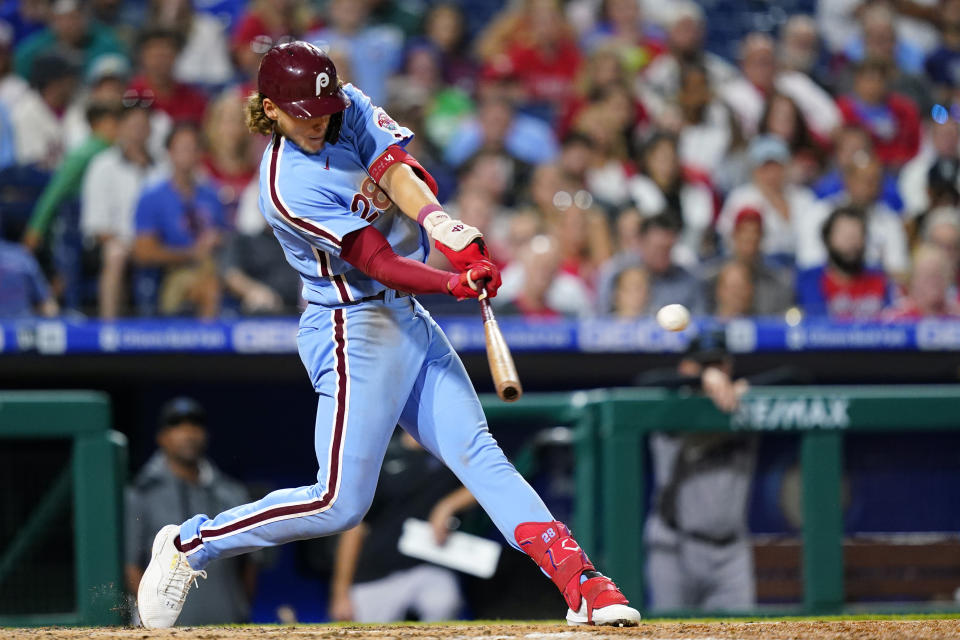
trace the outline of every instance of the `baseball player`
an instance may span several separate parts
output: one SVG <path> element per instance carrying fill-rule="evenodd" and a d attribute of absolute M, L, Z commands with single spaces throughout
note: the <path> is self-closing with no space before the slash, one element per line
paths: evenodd
<path fill-rule="evenodd" d="M 164 526 L 154 539 L 152 559 L 138 588 L 138 607 L 144 627 L 172 627 L 192 586 L 211 561 L 297 540 L 333 534 L 357 526 L 371 503 L 380 466 L 394 426 L 398 423 L 430 452 L 445 463 L 477 499 L 510 544 L 528 554 L 560 589 L 568 606 L 568 624 L 636 624 L 641 617 L 610 579 L 597 572 L 563 523 L 554 520 L 546 506 L 505 457 L 488 430 L 480 404 L 461 361 L 436 323 L 411 294 L 447 293 L 461 300 L 496 294 L 501 279 L 478 230 L 449 217 L 437 203 L 433 178 L 403 149 L 413 136 L 353 85 L 340 83 L 335 66 L 321 50 L 307 43 L 295 42 L 274 47 L 261 59 L 257 92 L 246 105 L 249 128 L 272 136 L 260 166 L 260 207 L 291 264 L 300 274 L 308 306 L 300 318 L 298 350 L 319 398 L 314 441 L 319 468 L 315 485 L 275 491 L 258 501 L 211 516 L 199 514 L 179 525 Z M 438 270 L 424 264 L 431 242 L 447 257 L 457 273 Z"/>

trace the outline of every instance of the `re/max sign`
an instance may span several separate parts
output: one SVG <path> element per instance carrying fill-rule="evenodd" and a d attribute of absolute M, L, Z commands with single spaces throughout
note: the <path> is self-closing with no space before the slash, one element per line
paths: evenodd
<path fill-rule="evenodd" d="M 843 429 L 849 426 L 849 399 L 841 397 L 810 397 L 804 398 L 748 397 L 743 400 L 739 408 L 731 418 L 731 426 L 736 429 L 777 430 L 816 429 Z"/>

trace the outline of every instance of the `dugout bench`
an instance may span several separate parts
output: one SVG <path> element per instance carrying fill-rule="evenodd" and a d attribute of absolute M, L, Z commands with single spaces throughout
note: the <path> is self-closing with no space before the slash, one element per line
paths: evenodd
<path fill-rule="evenodd" d="M 526 394 L 517 404 L 503 404 L 494 395 L 481 398 L 491 423 L 547 418 L 575 428 L 575 495 L 573 527 L 579 542 L 627 594 L 643 594 L 643 534 L 646 512 L 644 439 L 651 432 L 799 432 L 803 503 L 803 608 L 779 613 L 821 615 L 844 611 L 843 518 L 841 500 L 843 468 L 843 434 L 847 432 L 880 432 L 960 429 L 960 386 L 936 386 L 792 387 L 753 388 L 744 398 L 738 411 L 731 415 L 718 411 L 709 399 L 662 389 L 618 389 L 558 394 Z M 944 610 L 922 604 L 905 610 Z M 895 605 L 883 605 L 885 611 L 903 610 Z"/>

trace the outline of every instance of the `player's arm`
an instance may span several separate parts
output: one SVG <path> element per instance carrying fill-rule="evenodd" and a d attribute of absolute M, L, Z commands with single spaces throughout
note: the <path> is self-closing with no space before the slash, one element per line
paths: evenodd
<path fill-rule="evenodd" d="M 371 174 L 377 181 L 379 185 L 403 213 L 423 226 L 435 242 L 435 246 L 444 254 L 456 269 L 463 270 L 476 263 L 490 260 L 481 232 L 474 227 L 453 219 L 442 209 L 431 188 L 432 178 L 413 158 L 399 147 L 392 147 L 380 158 L 389 157 L 396 159 L 381 172 L 382 160 L 374 164 Z"/>
<path fill-rule="evenodd" d="M 734 411 L 738 406 L 741 398 L 749 389 L 749 383 L 743 379 L 733 380 L 728 373 L 721 368 L 709 364 L 703 371 L 701 377 L 702 387 L 705 393 L 713 402 L 718 409 L 727 413 Z"/>
<path fill-rule="evenodd" d="M 283 301 L 281 296 L 268 285 L 257 280 L 248 275 L 236 266 L 230 266 L 223 274 L 223 281 L 230 293 L 241 299 L 244 310 L 252 312 L 258 312 L 262 311 L 275 312 L 283 309 Z"/>
<path fill-rule="evenodd" d="M 462 299 L 479 297 L 479 282 L 486 280 L 488 293 L 493 296 L 500 285 L 499 270 L 491 263 L 472 265 L 458 274 L 440 270 L 396 254 L 381 232 L 374 227 L 368 226 L 346 235 L 341 242 L 340 257 L 361 271 L 390 288 L 415 294 L 445 293 Z"/>
<path fill-rule="evenodd" d="M 330 615 L 333 620 L 342 621 L 349 621 L 355 617 L 349 595 L 350 588 L 353 583 L 359 558 L 367 531 L 367 525 L 360 523 L 355 527 L 340 534 L 337 546 L 331 582 Z"/>
<path fill-rule="evenodd" d="M 136 262 L 142 265 L 154 266 L 187 264 L 195 260 L 195 252 L 190 248 L 171 248 L 166 246 L 152 233 L 139 234 L 135 239 L 132 253 Z"/>
<path fill-rule="evenodd" d="M 433 508 L 429 516 L 429 521 L 433 529 L 435 538 L 438 544 L 444 544 L 449 533 L 451 518 L 460 512 L 476 504 L 476 498 L 464 487 L 460 487 L 444 497 Z"/>
<path fill-rule="evenodd" d="M 418 176 L 413 167 L 403 162 L 396 162 L 385 171 L 379 181 L 379 185 L 404 214 L 416 221 L 419 213 L 422 208 L 429 205 L 435 205 L 439 207 L 439 202 L 425 180 Z"/>

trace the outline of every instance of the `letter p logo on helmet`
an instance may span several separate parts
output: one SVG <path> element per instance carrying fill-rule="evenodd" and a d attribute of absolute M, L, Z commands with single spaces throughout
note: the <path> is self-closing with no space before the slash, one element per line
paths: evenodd
<path fill-rule="evenodd" d="M 316 78 L 316 95 L 318 96 L 322 95 L 324 89 L 329 86 L 330 82 L 330 76 L 325 72 L 320 72 Z"/>

